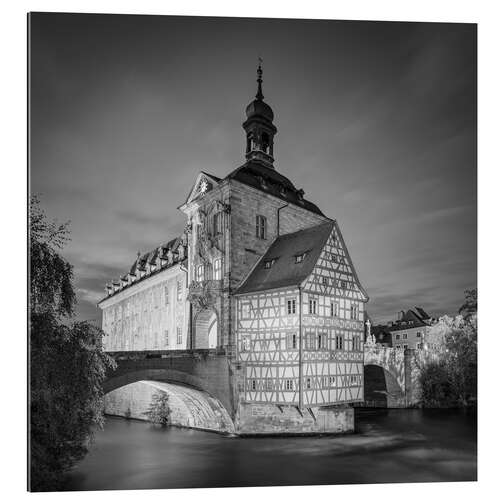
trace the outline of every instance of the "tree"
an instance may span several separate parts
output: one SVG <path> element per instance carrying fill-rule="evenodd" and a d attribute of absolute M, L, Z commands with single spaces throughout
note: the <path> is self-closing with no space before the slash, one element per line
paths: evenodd
<path fill-rule="evenodd" d="M 103 396 L 102 385 L 107 369 L 114 368 L 114 361 L 103 352 L 102 339 L 103 331 L 90 322 L 68 322 L 72 319 L 76 300 L 72 282 L 73 277 L 72 266 L 57 253 L 68 239 L 68 224 L 59 224 L 47 221 L 37 198 L 31 198 L 29 220 L 30 226 L 30 294 L 29 298 L 30 326 L 30 482 L 29 486 L 32 491 L 52 491 L 60 488 L 64 473 L 86 454 L 91 441 L 93 426 L 103 426 Z"/>
<path fill-rule="evenodd" d="M 463 305 L 459 309 L 459 313 L 465 320 L 469 320 L 473 315 L 477 313 L 477 289 L 471 289 L 469 290 L 465 290 L 464 294 L 465 296 L 465 301 Z"/>
<path fill-rule="evenodd" d="M 457 321 L 458 325 L 451 332 L 447 334 L 445 339 L 446 357 L 446 361 L 451 385 L 456 401 L 459 406 L 474 406 L 477 402 L 477 319 L 475 315 L 470 315 L 467 320 Z"/>
<path fill-rule="evenodd" d="M 445 336 L 443 350 L 438 361 L 426 362 L 421 369 L 420 380 L 422 391 L 422 406 L 427 407 L 465 407 L 476 406 L 477 402 L 477 319 L 475 314 L 471 314 L 466 321 L 461 315 L 454 318 L 443 317 L 439 321 L 445 321 L 449 329 Z"/>
<path fill-rule="evenodd" d="M 144 413 L 152 423 L 165 427 L 170 424 L 170 420 L 171 410 L 168 403 L 169 402 L 169 398 L 167 393 L 161 391 L 157 391 L 153 396 L 148 410 Z"/>

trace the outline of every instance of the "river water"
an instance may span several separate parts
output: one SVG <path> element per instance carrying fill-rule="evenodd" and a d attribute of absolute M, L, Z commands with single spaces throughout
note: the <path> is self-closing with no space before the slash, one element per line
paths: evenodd
<path fill-rule="evenodd" d="M 356 409 L 356 434 L 329 437 L 247 438 L 227 437 L 212 433 L 180 428 L 158 429 L 145 422 L 108 417 L 103 431 L 98 431 L 91 451 L 68 477 L 67 490 L 137 489 L 242 486 L 299 485 L 369 483 L 451 481 L 472 481 L 477 479 L 476 446 L 477 422 L 475 414 L 454 410 L 376 410 Z"/>

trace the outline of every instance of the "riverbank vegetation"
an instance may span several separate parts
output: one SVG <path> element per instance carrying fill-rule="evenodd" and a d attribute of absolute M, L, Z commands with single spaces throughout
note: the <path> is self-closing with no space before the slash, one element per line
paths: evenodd
<path fill-rule="evenodd" d="M 90 322 L 74 322 L 75 292 L 73 286 L 73 267 L 59 253 L 69 238 L 68 223 L 62 224 L 48 221 L 36 197 L 30 200 L 29 227 L 30 262 L 29 325 L 30 342 L 29 349 L 29 425 L 30 452 L 29 463 L 29 490 L 34 491 L 52 491 L 60 489 L 64 473 L 85 456 L 92 438 L 92 427 L 103 424 L 102 385 L 106 371 L 114 366 L 114 361 L 103 352 L 102 341 L 103 331 Z"/>
<path fill-rule="evenodd" d="M 452 322 L 450 330 L 445 337 L 443 353 L 438 360 L 428 363 L 422 367 L 420 378 L 421 390 L 421 403 L 423 407 L 433 408 L 466 407 L 476 407 L 477 403 L 477 290 L 469 290 L 465 292 L 466 301 L 459 311 L 461 315 L 456 317 Z"/>

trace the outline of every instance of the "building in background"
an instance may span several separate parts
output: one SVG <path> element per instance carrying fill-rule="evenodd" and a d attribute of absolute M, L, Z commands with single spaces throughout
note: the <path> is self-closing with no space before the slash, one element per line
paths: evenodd
<path fill-rule="evenodd" d="M 426 345 L 432 326 L 436 323 L 436 319 L 432 318 L 420 307 L 416 307 L 405 311 L 399 311 L 397 320 L 388 324 L 388 330 L 390 331 L 392 339 L 392 346 L 397 349 L 424 349 Z M 436 348 L 435 343 L 427 345 L 427 348 Z"/>

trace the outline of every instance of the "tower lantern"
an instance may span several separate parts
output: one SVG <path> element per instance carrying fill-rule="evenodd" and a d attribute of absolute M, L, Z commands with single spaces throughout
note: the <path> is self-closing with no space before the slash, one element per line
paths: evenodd
<path fill-rule="evenodd" d="M 247 160 L 258 160 L 270 168 L 273 168 L 274 156 L 273 158 L 274 138 L 277 130 L 273 123 L 274 114 L 270 106 L 263 101 L 264 97 L 262 90 L 262 70 L 261 61 L 259 58 L 259 65 L 257 71 L 257 80 L 258 86 L 257 93 L 254 100 L 247 106 L 246 111 L 247 120 L 243 123 L 243 127 L 246 133 L 246 154 L 245 156 Z"/>

